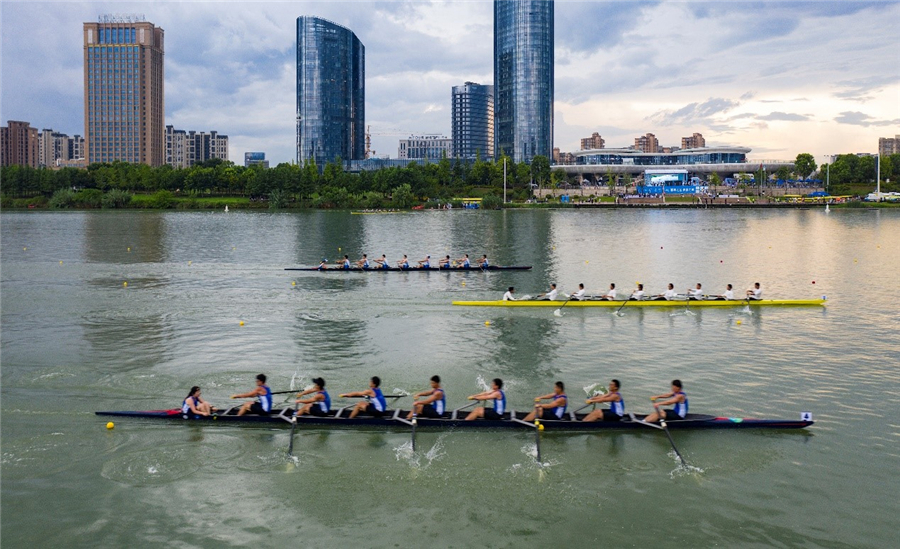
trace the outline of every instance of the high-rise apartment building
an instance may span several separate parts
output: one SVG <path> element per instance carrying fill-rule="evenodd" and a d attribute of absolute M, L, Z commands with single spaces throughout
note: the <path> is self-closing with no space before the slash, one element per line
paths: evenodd
<path fill-rule="evenodd" d="M 883 157 L 895 154 L 900 154 L 900 135 L 897 135 L 893 138 L 879 138 L 878 145 L 879 156 Z"/>
<path fill-rule="evenodd" d="M 453 157 L 461 159 L 476 159 L 479 155 L 483 159 L 491 159 L 494 155 L 494 105 L 493 86 L 469 82 L 452 88 L 451 111 L 451 133 L 452 145 L 451 149 Z"/>
<path fill-rule="evenodd" d="M 424 136 L 411 136 L 407 139 L 400 140 L 398 148 L 398 159 L 406 159 L 427 160 L 436 162 L 445 157 L 450 158 L 452 153 L 451 146 L 452 140 L 444 136 L 436 135 L 428 135 Z"/>
<path fill-rule="evenodd" d="M 706 145 L 704 137 L 699 133 L 693 133 L 692 137 L 683 137 L 681 141 L 681 149 L 703 148 L 707 146 Z"/>
<path fill-rule="evenodd" d="M 8 125 L 0 128 L 0 166 L 20 165 L 24 166 L 37 167 L 39 163 L 39 137 L 37 129 L 31 127 L 29 122 L 19 121 L 8 121 Z"/>
<path fill-rule="evenodd" d="M 365 132 L 364 113 L 365 91 L 365 48 L 355 34 L 347 28 L 317 17 L 302 16 L 297 18 L 297 134 L 296 139 L 298 164 L 313 160 L 320 167 L 340 157 L 343 161 L 363 159 L 365 154 Z"/>
<path fill-rule="evenodd" d="M 605 148 L 605 141 L 598 132 L 594 132 L 590 137 L 581 139 L 581 150 L 589 150 L 600 149 Z"/>
<path fill-rule="evenodd" d="M 646 135 L 638 137 L 634 139 L 634 149 L 647 153 L 652 153 L 659 152 L 659 145 L 658 140 L 655 135 L 651 133 L 647 133 Z"/>
<path fill-rule="evenodd" d="M 84 160 L 84 138 L 79 135 L 72 136 L 49 129 L 44 129 L 38 134 L 39 150 L 39 160 L 38 165 L 46 167 L 55 167 L 75 161 Z"/>
<path fill-rule="evenodd" d="M 194 165 L 214 158 L 228 161 L 228 135 L 219 135 L 216 131 L 204 132 L 188 131 L 176 129 L 170 125 L 165 130 L 165 163 L 176 168 L 188 168 Z"/>
<path fill-rule="evenodd" d="M 554 0 L 494 0 L 494 71 L 495 155 L 508 154 L 516 162 L 530 162 L 536 154 L 551 158 L 553 145 L 554 63 Z"/>
<path fill-rule="evenodd" d="M 100 16 L 98 23 L 84 23 L 84 99 L 86 156 L 88 163 L 120 161 L 158 166 L 163 164 L 165 159 L 164 122 L 164 31 L 138 16 Z"/>

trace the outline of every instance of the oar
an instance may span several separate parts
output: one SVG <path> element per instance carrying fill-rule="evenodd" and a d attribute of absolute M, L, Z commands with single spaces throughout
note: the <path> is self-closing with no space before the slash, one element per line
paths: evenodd
<path fill-rule="evenodd" d="M 293 449 L 294 439 L 294 434 L 297 422 L 296 410 L 291 421 L 292 425 L 290 435 L 288 453 L 288 457 L 293 457 L 292 453 Z"/>
<path fill-rule="evenodd" d="M 412 451 L 415 452 L 416 450 L 416 437 L 417 415 L 415 412 L 415 404 L 413 407 L 413 416 L 411 422 L 411 443 Z"/>
<path fill-rule="evenodd" d="M 540 433 L 544 428 L 537 417 L 536 417 L 534 422 L 535 432 L 536 455 L 537 463 L 542 466 L 540 442 Z M 536 411 L 539 406 L 535 406 Z"/>
<path fill-rule="evenodd" d="M 680 453 L 675 444 L 673 439 L 669 433 L 665 419 L 665 414 L 661 413 L 658 406 L 654 404 L 654 408 L 655 408 L 660 418 L 660 424 L 664 431 L 675 453 L 681 462 L 682 466 L 686 467 L 688 466 L 685 460 Z"/>
<path fill-rule="evenodd" d="M 561 311 L 561 309 L 565 307 L 572 299 L 571 295 L 570 295 L 561 307 L 555 310 L 553 314 L 556 316 L 562 316 Z"/>
<path fill-rule="evenodd" d="M 627 298 L 617 310 L 614 314 L 617 316 L 621 316 L 620 313 L 620 312 L 628 302 L 630 299 L 630 295 L 629 298 Z"/>

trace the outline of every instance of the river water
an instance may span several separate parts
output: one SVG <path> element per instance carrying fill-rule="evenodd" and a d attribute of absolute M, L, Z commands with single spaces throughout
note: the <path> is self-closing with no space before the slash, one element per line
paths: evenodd
<path fill-rule="evenodd" d="M 424 212 L 403 214 L 188 212 L 3 212 L 2 221 L 2 540 L 3 547 L 221 547 L 225 546 L 408 547 L 660 546 L 665 547 L 896 547 L 900 459 L 900 306 L 900 211 L 777 210 Z M 543 465 L 536 464 L 531 432 L 420 431 L 412 454 L 407 430 L 297 429 L 294 460 L 287 458 L 288 428 L 174 423 L 119 419 L 112 431 L 94 410 L 177 408 L 194 383 L 213 404 L 225 405 L 229 394 L 250 390 L 259 371 L 268 374 L 273 391 L 304 387 L 314 375 L 324 375 L 332 394 L 365 388 L 368 376 L 381 375 L 386 392 L 423 390 L 432 374 L 442 375 L 450 407 L 460 406 L 494 376 L 505 379 L 510 406 L 522 410 L 560 379 L 577 405 L 589 385 L 619 378 L 628 411 L 649 412 L 649 395 L 666 391 L 671 378 L 683 379 L 693 413 L 793 419 L 810 410 L 817 424 L 802 432 L 672 432 L 691 469 L 680 468 L 665 436 L 657 431 L 592 434 L 543 434 Z M 739 292 L 760 280 L 768 298 L 829 298 L 828 307 L 680 311 L 626 309 L 621 317 L 602 309 L 499 309 L 450 306 L 454 299 L 498 299 L 510 284 L 521 294 L 536 294 L 555 281 L 568 293 L 581 282 L 597 293 L 613 281 L 628 292 L 638 280 L 657 293 L 671 280 L 680 291 L 700 281 L 712 293 L 732 282 Z M 533 271 L 498 273 L 297 273 L 282 269 L 364 252 L 391 259 L 488 254 L 494 264 L 534 264 Z"/>

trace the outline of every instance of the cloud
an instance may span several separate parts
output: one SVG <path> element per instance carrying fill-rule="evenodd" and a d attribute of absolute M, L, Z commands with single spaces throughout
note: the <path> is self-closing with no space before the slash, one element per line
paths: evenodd
<path fill-rule="evenodd" d="M 867 127 L 874 126 L 895 126 L 900 125 L 900 118 L 891 120 L 880 120 L 876 119 L 871 116 L 861 112 L 855 111 L 847 111 L 841 113 L 834 119 L 837 123 L 844 124 Z"/>
<path fill-rule="evenodd" d="M 875 94 L 881 91 L 891 85 L 900 82 L 900 74 L 879 74 L 863 78 L 839 81 L 833 85 L 841 91 L 834 92 L 834 96 L 839 98 L 863 102 L 871 100 Z"/>
<path fill-rule="evenodd" d="M 739 101 L 723 98 L 710 98 L 705 101 L 692 103 L 673 111 L 659 111 L 650 116 L 649 119 L 656 123 L 664 126 L 679 125 L 686 125 L 695 124 L 701 122 L 708 122 L 714 115 L 726 112 L 740 105 Z"/>
<path fill-rule="evenodd" d="M 757 120 L 772 121 L 806 121 L 811 119 L 809 115 L 804 115 L 793 113 L 780 112 L 776 111 L 769 114 L 755 117 Z"/>

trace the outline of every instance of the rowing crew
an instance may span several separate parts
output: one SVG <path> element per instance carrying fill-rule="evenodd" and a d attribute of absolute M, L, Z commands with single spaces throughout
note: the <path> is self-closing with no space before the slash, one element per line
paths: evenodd
<path fill-rule="evenodd" d="M 663 293 L 652 295 L 645 293 L 644 284 L 638 283 L 635 289 L 625 298 L 619 298 L 615 283 L 611 283 L 607 292 L 601 295 L 586 295 L 584 284 L 580 283 L 577 289 L 570 294 L 562 294 L 564 299 L 577 301 L 590 300 L 621 301 L 666 300 L 736 300 L 732 284 L 727 284 L 725 291 L 721 294 L 705 294 L 701 283 L 697 283 L 694 288 L 688 288 L 684 294 L 679 294 L 674 288 L 674 284 L 669 283 Z M 762 292 L 760 283 L 756 281 L 750 289 L 746 290 L 746 297 L 740 301 L 762 300 Z M 556 284 L 550 284 L 549 290 L 536 296 L 535 300 L 546 300 L 553 301 L 558 300 L 559 292 Z M 516 301 L 514 287 L 510 286 L 503 296 L 502 301 Z"/>
<path fill-rule="evenodd" d="M 350 270 L 354 264 L 356 268 L 364 270 L 376 269 L 389 269 L 391 265 L 384 253 L 380 258 L 370 261 L 365 253 L 353 264 L 347 254 L 331 268 Z M 451 260 L 449 254 L 438 261 L 438 268 L 443 269 L 468 269 L 474 267 L 467 253 L 463 257 Z M 414 269 L 431 269 L 431 255 L 426 255 L 424 259 L 417 261 L 417 266 L 411 267 L 409 257 L 405 253 L 401 260 L 396 261 L 396 268 L 405 270 Z M 480 260 L 475 264 L 476 268 L 486 269 L 490 266 L 487 255 L 483 254 Z M 324 257 L 316 269 L 325 270 L 329 268 L 328 259 Z"/>
<path fill-rule="evenodd" d="M 672 380 L 670 392 L 651 396 L 655 410 L 644 419 L 648 422 L 654 422 L 663 417 L 668 420 L 684 419 L 688 411 L 688 400 L 680 380 Z M 407 419 L 419 416 L 430 418 L 441 418 L 446 411 L 446 395 L 438 375 L 430 377 L 430 388 L 413 395 L 413 408 L 407 413 Z M 348 418 L 354 418 L 361 414 L 382 418 L 388 411 L 387 401 L 380 387 L 382 379 L 373 375 L 366 390 L 339 394 L 341 398 L 365 398 L 354 406 Z M 608 385 L 608 392 L 585 399 L 586 404 L 609 404 L 610 408 L 591 411 L 581 421 L 585 422 L 602 421 L 621 421 L 625 414 L 625 402 L 620 393 L 621 382 L 614 378 Z M 563 381 L 557 381 L 550 393 L 536 397 L 533 411 L 525 417 L 523 421 L 563 419 L 568 408 L 568 399 Z M 506 410 L 507 399 L 501 378 L 494 378 L 489 390 L 469 396 L 468 400 L 491 401 L 491 407 L 481 406 L 474 408 L 464 420 L 502 420 Z M 326 382 L 322 377 L 312 379 L 313 387 L 297 393 L 295 401 L 297 405 L 295 415 L 327 416 L 331 411 L 331 397 L 325 388 Z M 256 378 L 256 387 L 247 393 L 235 394 L 231 398 L 257 398 L 243 404 L 236 415 L 269 415 L 272 410 L 272 392 L 266 384 L 266 376 L 260 373 Z M 182 411 L 183 415 L 210 416 L 216 409 L 200 397 L 200 388 L 195 386 L 183 402 Z M 660 410 L 660 406 L 674 406 L 670 409 Z"/>

